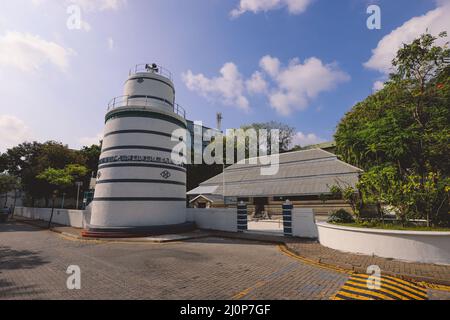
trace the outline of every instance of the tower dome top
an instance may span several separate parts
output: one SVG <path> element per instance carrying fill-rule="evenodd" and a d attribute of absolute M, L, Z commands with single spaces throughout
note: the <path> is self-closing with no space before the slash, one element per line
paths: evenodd
<path fill-rule="evenodd" d="M 165 77 L 172 81 L 172 74 L 169 70 L 162 66 L 156 63 L 141 63 L 143 64 L 138 64 L 134 66 L 134 67 L 130 69 L 129 74 L 130 76 L 134 74 L 145 73 L 150 73 L 157 74 L 161 76 Z"/>

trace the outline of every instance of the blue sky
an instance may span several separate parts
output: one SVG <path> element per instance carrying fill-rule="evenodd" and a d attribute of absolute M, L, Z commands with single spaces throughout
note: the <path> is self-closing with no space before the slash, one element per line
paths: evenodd
<path fill-rule="evenodd" d="M 274 120 L 289 124 L 297 129 L 296 142 L 302 144 L 314 143 L 331 139 L 337 123 L 354 104 L 367 96 L 385 80 L 393 54 L 402 42 L 409 41 L 427 29 L 434 33 L 450 29 L 450 1 L 412 0 L 382 1 L 352 0 L 153 0 L 3 0 L 0 4 L 0 151 L 24 140 L 59 140 L 74 148 L 96 142 L 101 136 L 106 105 L 112 97 L 122 95 L 122 87 L 130 67 L 137 63 L 158 61 L 173 73 L 178 103 L 184 106 L 190 119 L 203 121 L 205 125 L 214 126 L 216 111 L 224 114 L 224 128 L 234 128 L 248 123 Z M 381 8 L 381 30 L 368 30 L 366 8 L 373 3 Z M 80 9 L 82 21 L 81 29 L 69 29 L 67 8 L 72 5 Z"/>

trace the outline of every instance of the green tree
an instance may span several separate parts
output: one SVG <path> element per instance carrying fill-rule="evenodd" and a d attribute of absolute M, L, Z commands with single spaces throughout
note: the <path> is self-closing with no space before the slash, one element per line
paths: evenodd
<path fill-rule="evenodd" d="M 65 169 L 61 169 L 49 168 L 37 176 L 38 179 L 44 180 L 47 182 L 56 189 L 62 189 L 71 185 L 74 183 L 73 178 Z"/>
<path fill-rule="evenodd" d="M 7 204 L 8 196 L 7 197 L 8 192 L 15 190 L 19 187 L 19 183 L 18 179 L 14 176 L 7 174 L 0 174 L 0 194 L 4 194 L 5 196 L 5 201 L 3 205 L 4 206 L 8 205 Z"/>
<path fill-rule="evenodd" d="M 91 145 L 90 147 L 86 146 L 85 146 L 80 150 L 80 154 L 85 158 L 85 164 L 89 171 L 91 173 L 95 176 L 97 172 L 99 159 L 101 152 L 101 146 L 99 145 Z"/>
<path fill-rule="evenodd" d="M 333 198 L 342 199 L 347 202 L 350 206 L 354 215 L 358 221 L 360 218 L 361 200 L 357 189 L 349 185 L 342 185 L 338 183 L 330 187 L 330 191 L 333 197 Z"/>
<path fill-rule="evenodd" d="M 289 151 L 292 143 L 293 138 L 295 134 L 295 128 L 289 126 L 289 125 L 274 121 L 259 123 L 254 123 L 247 125 L 241 126 L 241 129 L 246 130 L 251 128 L 256 130 L 257 133 L 259 129 L 264 129 L 268 130 L 268 134 L 270 134 L 270 130 L 279 130 L 279 142 L 280 152 L 284 152 Z M 267 142 L 267 146 L 270 153 L 271 147 L 270 136 Z"/>
<path fill-rule="evenodd" d="M 76 177 L 78 177 L 87 174 L 87 168 L 79 165 L 69 165 L 62 169 L 48 168 L 38 175 L 36 178 L 44 181 L 50 185 L 53 191 L 52 202 L 52 208 L 50 218 L 48 224 L 48 228 L 50 228 L 52 223 L 53 216 L 55 204 L 55 199 L 60 192 L 68 188 L 74 184 Z"/>
<path fill-rule="evenodd" d="M 425 34 L 399 50 L 392 64 L 395 68 L 384 88 L 353 107 L 339 123 L 335 136 L 338 154 L 343 160 L 365 169 L 365 198 L 375 198 L 385 203 L 395 203 L 400 212 L 401 217 L 414 216 L 425 218 L 430 215 L 430 220 L 436 222 L 446 215 L 448 220 L 448 195 L 445 191 L 445 183 L 450 172 L 450 107 L 450 52 L 446 45 L 437 47 L 435 43 L 438 38 L 429 34 Z M 430 174 L 435 177 L 436 196 L 425 200 L 424 196 Z M 441 33 L 438 37 L 445 37 L 446 33 Z M 438 212 L 430 207 L 439 208 Z M 373 176 L 380 173 L 381 177 Z"/>
<path fill-rule="evenodd" d="M 423 212 L 427 221 L 427 226 L 430 226 L 431 220 L 438 223 L 446 220 L 441 210 L 445 203 L 448 203 L 449 198 L 448 194 L 450 183 L 450 179 L 447 177 L 443 177 L 439 174 L 441 173 L 429 172 L 425 178 L 418 175 L 408 175 L 406 183 L 403 186 L 403 191 L 408 197 L 411 208 L 414 213 Z"/>
<path fill-rule="evenodd" d="M 86 161 L 86 157 L 79 151 L 70 149 L 65 145 L 58 142 L 51 141 L 44 143 L 33 142 L 31 143 L 23 143 L 15 147 L 11 148 L 3 155 L 6 171 L 10 174 L 20 178 L 22 187 L 26 194 L 31 200 L 31 205 L 34 206 L 36 199 L 45 199 L 45 205 L 48 206 L 49 196 L 52 191 L 52 187 L 47 181 L 37 178 L 38 175 L 48 168 L 63 169 L 69 164 L 76 164 L 85 165 Z"/>
<path fill-rule="evenodd" d="M 62 169 L 48 168 L 39 174 L 36 178 L 44 181 L 49 184 L 51 192 L 55 192 L 58 193 L 66 191 L 71 187 L 73 187 L 76 181 L 83 179 L 88 173 L 88 169 L 84 166 L 76 164 L 71 164 Z"/>
<path fill-rule="evenodd" d="M 6 154 L 0 154 L 0 173 L 1 173 L 7 170 L 7 163 Z"/>
<path fill-rule="evenodd" d="M 383 218 L 383 213 L 380 206 L 381 203 L 395 207 L 397 210 L 397 217 L 404 223 L 409 212 L 410 202 L 411 197 L 405 192 L 403 181 L 402 182 L 403 177 L 399 175 L 397 168 L 393 166 L 375 166 L 363 174 L 357 186 L 361 193 L 364 203 L 376 204 L 377 206 L 380 217 Z"/>

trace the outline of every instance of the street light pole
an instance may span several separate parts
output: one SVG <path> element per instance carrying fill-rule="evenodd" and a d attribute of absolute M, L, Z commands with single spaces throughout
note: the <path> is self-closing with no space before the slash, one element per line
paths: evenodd
<path fill-rule="evenodd" d="M 76 207 L 77 211 L 79 207 L 79 197 L 80 189 L 83 184 L 83 182 L 79 181 L 77 183 L 76 181 L 77 191 Z"/>
<path fill-rule="evenodd" d="M 53 217 L 55 204 L 55 200 L 57 195 L 57 192 L 56 189 L 53 193 L 52 198 L 52 207 L 51 214 L 48 225 L 48 229 L 52 228 L 51 227 L 51 225 Z"/>
<path fill-rule="evenodd" d="M 61 209 L 64 209 L 65 197 L 66 193 L 63 193 L 61 207 Z"/>

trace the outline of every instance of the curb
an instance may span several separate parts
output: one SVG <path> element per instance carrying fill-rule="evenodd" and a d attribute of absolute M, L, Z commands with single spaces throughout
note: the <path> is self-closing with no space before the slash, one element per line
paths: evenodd
<path fill-rule="evenodd" d="M 327 264 L 324 263 L 319 260 L 321 259 L 312 259 L 301 256 L 296 253 L 296 252 L 289 248 L 287 244 L 283 243 L 278 246 L 279 250 L 285 254 L 293 258 L 301 261 L 310 265 L 311 265 L 332 271 L 340 273 L 342 273 L 350 275 L 355 273 L 355 271 L 340 267 L 335 265 Z"/>
<path fill-rule="evenodd" d="M 33 226 L 43 230 L 47 230 L 58 234 L 66 238 L 70 238 L 70 240 L 75 240 L 88 242 L 107 243 L 142 243 L 140 244 L 149 243 L 167 243 L 183 241 L 191 240 L 210 237 L 212 234 L 206 234 L 202 235 L 185 237 L 181 239 L 153 239 L 143 240 L 143 238 L 103 238 L 87 237 L 79 236 L 69 232 L 63 231 L 58 230 L 52 227 L 50 229 L 28 220 L 13 220 L 13 221 Z"/>
<path fill-rule="evenodd" d="M 78 236 L 71 233 L 61 231 L 52 229 L 50 231 L 57 233 L 66 238 L 70 238 L 71 240 L 75 240 L 87 242 L 106 243 L 114 243 L 129 244 L 133 243 L 146 244 L 157 244 L 172 243 L 210 237 L 209 234 L 204 235 L 184 237 L 179 239 L 153 239 L 133 238 L 97 238 Z"/>

